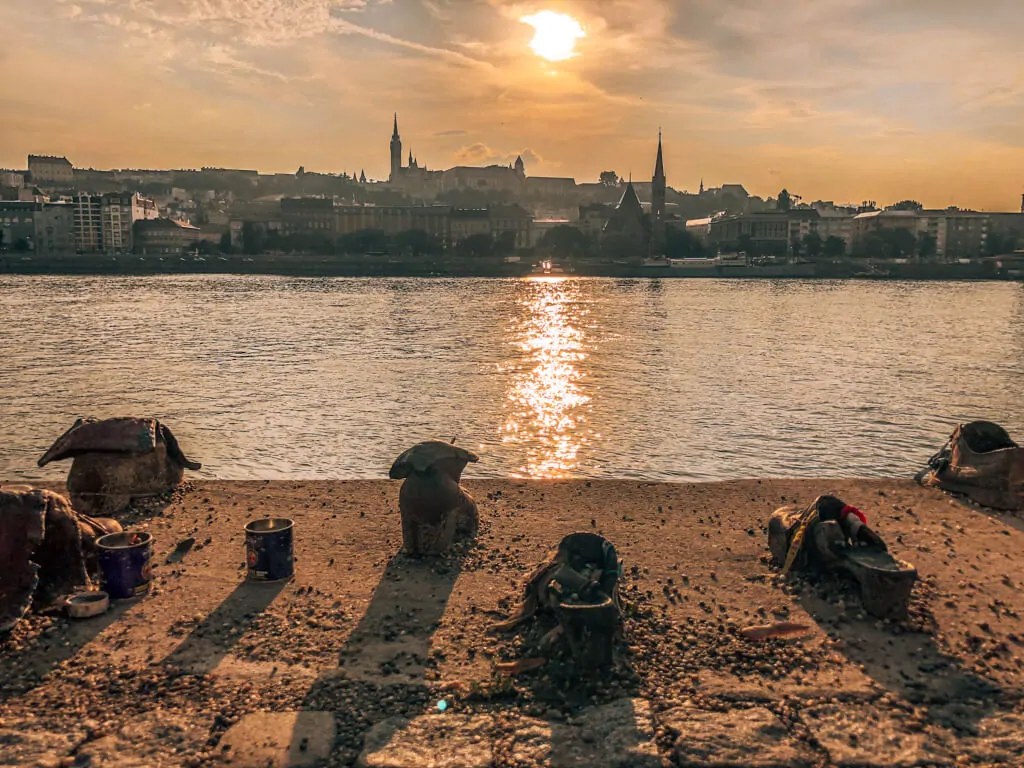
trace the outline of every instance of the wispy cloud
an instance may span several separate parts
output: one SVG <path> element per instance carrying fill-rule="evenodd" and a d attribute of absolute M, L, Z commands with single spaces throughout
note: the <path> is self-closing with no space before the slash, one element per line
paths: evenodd
<path fill-rule="evenodd" d="M 67 142 L 82 156 L 109 157 L 120 151 L 157 159 L 162 152 L 226 165 L 235 156 L 245 166 L 365 168 L 370 175 L 385 176 L 392 110 L 399 110 L 404 138 L 423 162 L 509 163 L 522 151 L 530 171 L 594 178 L 600 170 L 648 167 L 657 126 L 664 126 L 670 184 L 694 188 L 701 178 L 738 181 L 767 195 L 783 183 L 810 197 L 877 197 L 956 193 L 961 204 L 997 207 L 1000 200 L 1019 201 L 1024 152 L 1018 126 L 1024 123 L 1024 63 L 1018 51 L 1024 4 L 997 0 L 821 0 L 686 0 L 303 0 L 6 0 L 0 4 L 0 27 L 7 32 L 0 83 L 0 113 L 0 165 L 15 165 L 26 152 Z M 533 30 L 519 19 L 544 8 L 573 14 L 585 28 L 576 57 L 559 65 L 541 61 L 527 48 Z M 135 143 L 112 146 L 107 131 L 115 126 Z"/>

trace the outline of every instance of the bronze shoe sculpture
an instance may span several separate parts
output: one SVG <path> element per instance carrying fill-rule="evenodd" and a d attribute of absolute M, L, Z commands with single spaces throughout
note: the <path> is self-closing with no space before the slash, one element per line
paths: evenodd
<path fill-rule="evenodd" d="M 927 467 L 915 477 L 923 485 L 937 487 L 955 493 L 961 493 L 977 503 L 995 509 L 1014 511 L 1024 509 L 1024 448 L 1017 445 L 1003 428 L 992 422 L 977 421 L 957 426 L 943 448 L 930 459 Z"/>
<path fill-rule="evenodd" d="M 123 417 L 102 420 L 92 419 L 78 419 L 37 462 L 40 468 L 53 461 L 73 458 L 66 485 L 74 508 L 83 514 L 102 516 L 118 512 L 127 506 L 132 498 L 158 495 L 170 491 L 181 483 L 185 469 L 198 470 L 202 465 L 186 458 L 170 429 L 156 419 Z"/>
<path fill-rule="evenodd" d="M 478 527 L 478 510 L 476 502 L 460 485 L 461 475 L 467 464 L 478 461 L 478 457 L 470 451 L 440 440 L 429 440 L 417 444 L 400 455 L 389 470 L 390 479 L 404 479 L 399 496 L 399 508 L 402 520 L 403 548 L 409 554 L 436 555 L 445 552 L 455 540 L 456 535 L 474 537 Z"/>
<path fill-rule="evenodd" d="M 578 532 L 564 537 L 554 551 L 533 570 L 523 590 L 521 600 L 508 620 L 496 624 L 491 628 L 500 632 L 516 630 L 520 625 L 540 614 L 555 618 L 558 626 L 546 635 L 540 644 L 545 645 L 547 638 L 563 637 L 573 658 L 580 669 L 590 669 L 610 666 L 613 662 L 615 648 L 622 635 L 622 609 L 619 591 L 621 563 L 611 542 L 596 533 Z"/>
<path fill-rule="evenodd" d="M 772 513 L 768 528 L 769 547 L 776 562 L 781 564 L 784 577 L 791 569 L 814 571 L 836 571 L 846 573 L 859 583 L 863 606 L 868 613 L 880 618 L 902 618 L 907 613 L 907 604 L 918 573 L 913 565 L 892 556 L 880 536 L 868 526 L 862 512 L 833 496 L 819 496 L 805 510 L 790 506 L 781 508 Z"/>
<path fill-rule="evenodd" d="M 82 541 L 80 519 L 63 496 L 44 490 L 0 490 L 0 633 L 10 630 L 25 614 L 34 603 L 38 607 L 48 607 L 60 598 L 91 584 L 87 570 L 86 553 Z"/>

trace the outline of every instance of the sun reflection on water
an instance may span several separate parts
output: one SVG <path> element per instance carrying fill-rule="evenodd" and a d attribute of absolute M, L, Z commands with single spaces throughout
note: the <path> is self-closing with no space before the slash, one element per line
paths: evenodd
<path fill-rule="evenodd" d="M 591 398 L 584 393 L 582 386 L 585 375 L 580 365 L 587 357 L 587 339 L 584 321 L 588 311 L 575 282 L 561 278 L 538 278 L 526 282 L 526 294 L 519 302 L 521 313 L 515 329 L 515 344 L 523 353 L 522 369 L 513 377 L 507 393 L 506 407 L 509 413 L 504 425 L 503 441 L 519 444 L 526 463 L 520 467 L 520 474 L 530 477 L 556 478 L 570 475 L 577 465 L 579 451 L 586 442 L 582 427 Z"/>

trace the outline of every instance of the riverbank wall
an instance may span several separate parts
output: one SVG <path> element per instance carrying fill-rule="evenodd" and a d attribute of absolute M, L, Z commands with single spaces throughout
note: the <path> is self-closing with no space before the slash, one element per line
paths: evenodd
<path fill-rule="evenodd" d="M 563 265 L 562 271 L 538 272 L 529 261 L 509 262 L 500 259 L 436 258 L 399 258 L 383 256 L 323 256 L 319 254 L 170 256 L 45 255 L 7 253 L 0 256 L 0 274 L 40 275 L 45 274 L 72 275 L 249 274 L 306 277 L 523 277 L 540 274 L 559 276 L 624 278 L 838 279 L 947 280 L 1024 280 L 1024 271 L 999 266 L 995 263 L 911 264 L 802 263 L 754 266 L 681 267 L 659 266 L 592 261 L 579 261 Z"/>

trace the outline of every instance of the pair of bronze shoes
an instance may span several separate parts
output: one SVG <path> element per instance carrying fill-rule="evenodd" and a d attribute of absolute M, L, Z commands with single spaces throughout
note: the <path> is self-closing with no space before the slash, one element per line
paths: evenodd
<path fill-rule="evenodd" d="M 844 573 L 858 582 L 863 606 L 867 612 L 879 618 L 898 619 L 906 615 L 910 595 L 918 573 L 914 566 L 891 555 L 881 537 L 867 525 L 865 516 L 858 510 L 834 496 L 819 496 L 805 509 L 789 506 L 778 509 L 770 516 L 768 533 L 769 545 L 774 559 L 782 566 L 784 576 L 792 570 Z"/>

